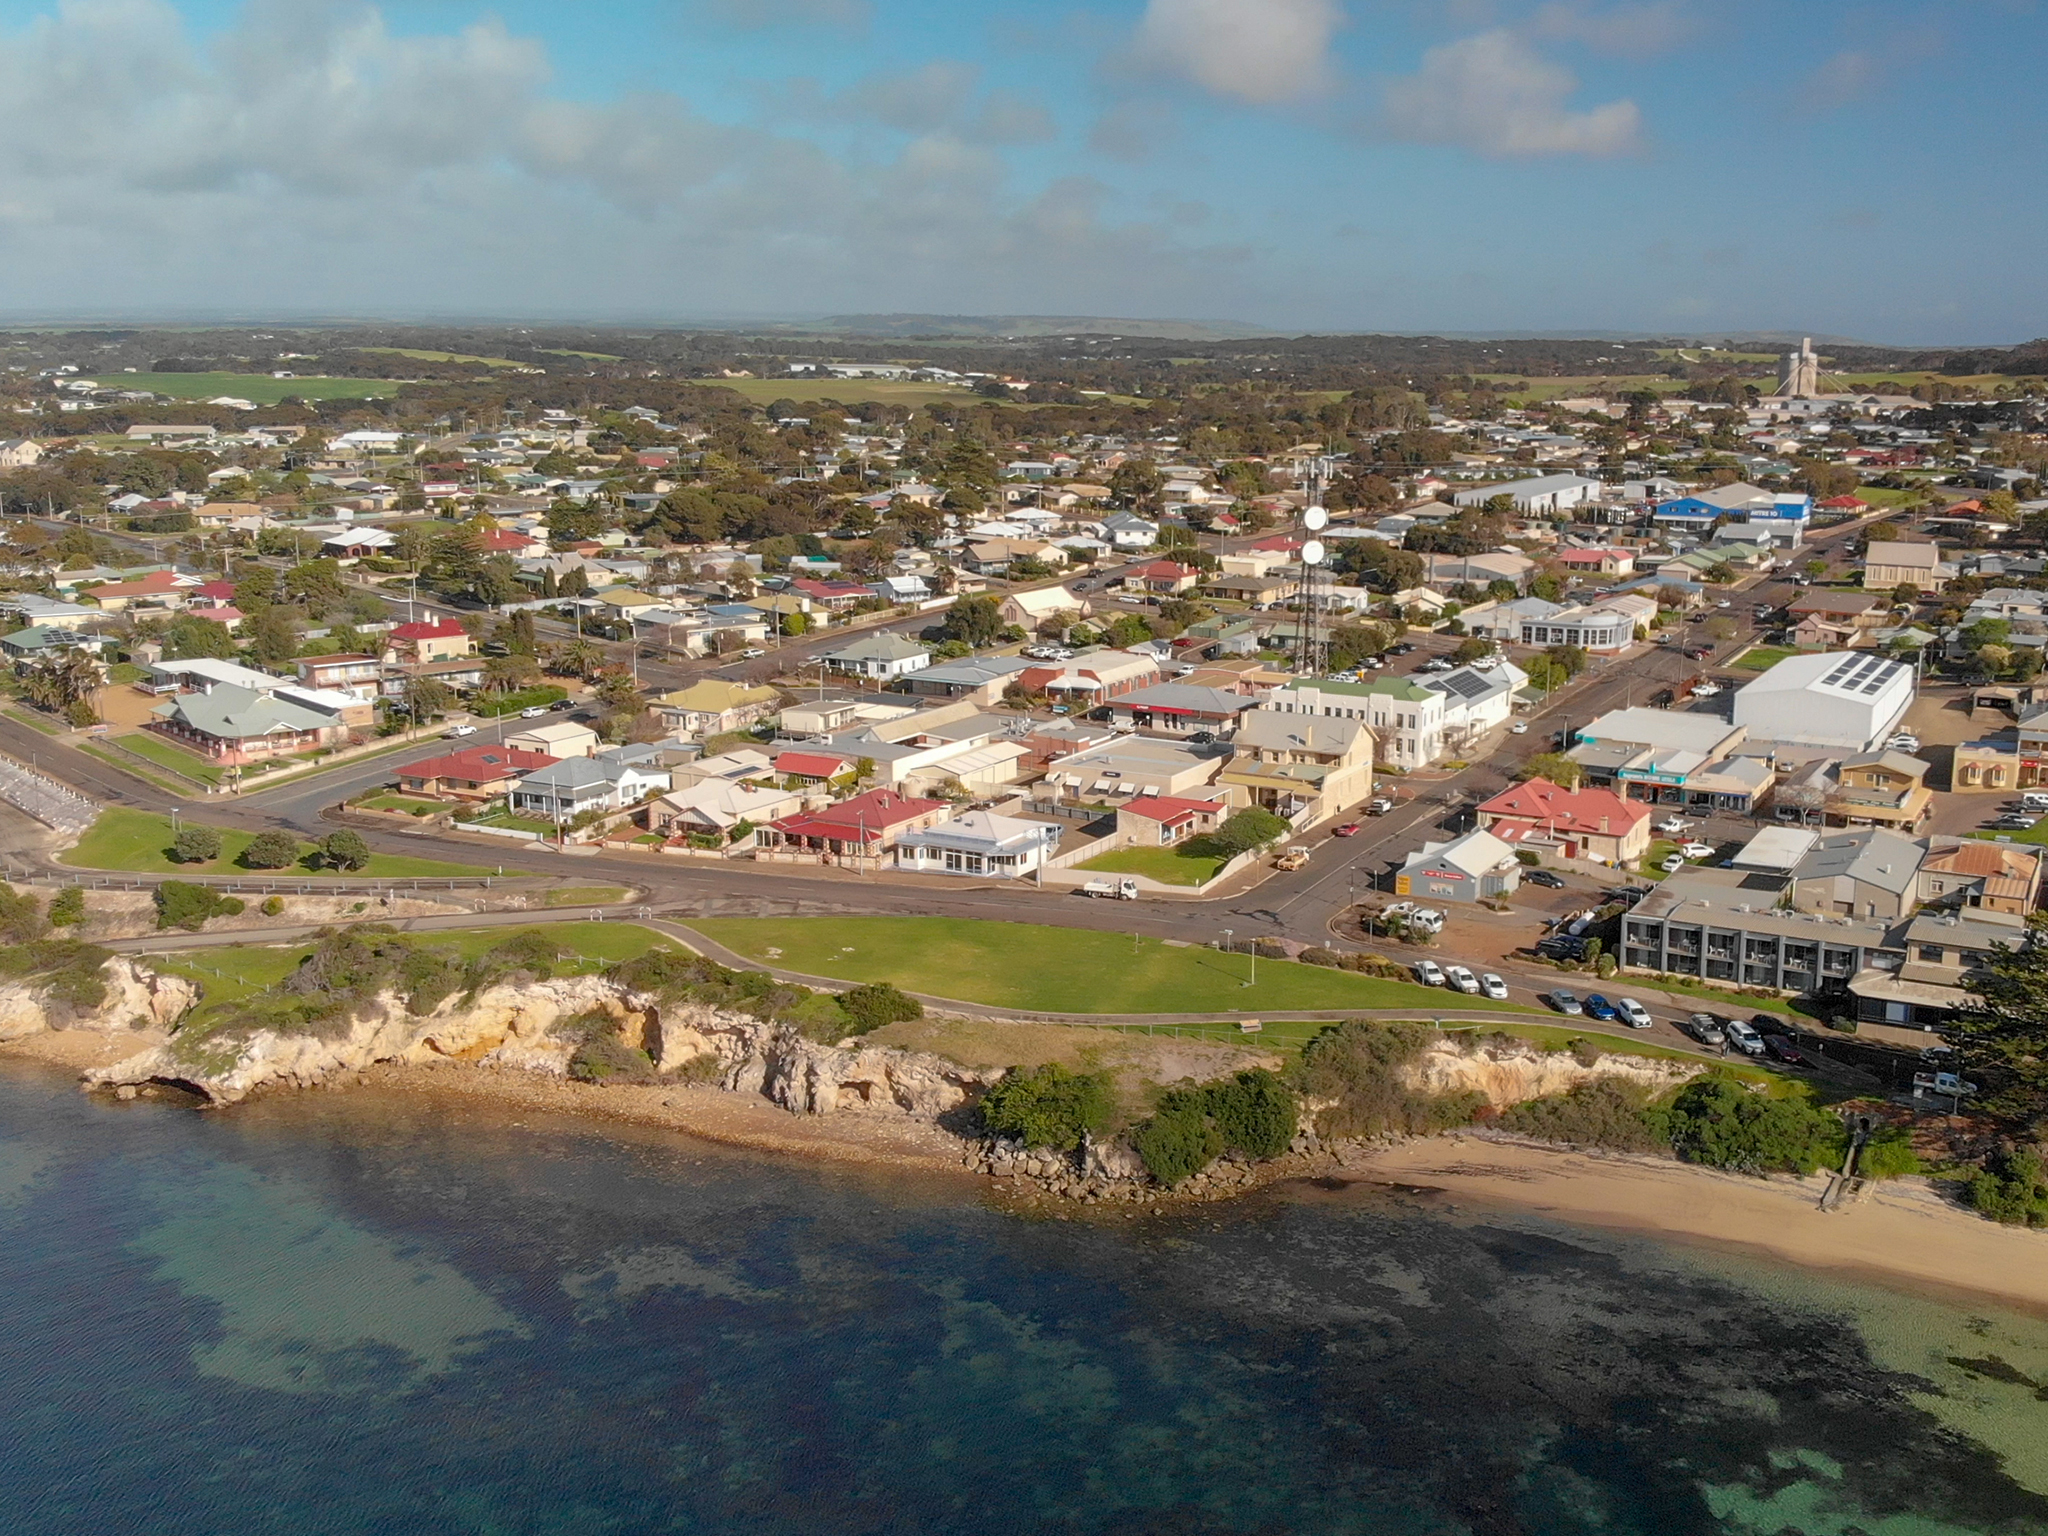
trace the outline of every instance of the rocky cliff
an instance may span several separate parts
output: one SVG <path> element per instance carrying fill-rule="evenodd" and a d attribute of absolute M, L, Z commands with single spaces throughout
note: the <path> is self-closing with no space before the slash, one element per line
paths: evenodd
<path fill-rule="evenodd" d="M 968 1068 L 934 1055 L 875 1047 L 820 1045 L 790 1028 L 694 1003 L 664 1009 L 653 996 L 626 992 L 599 976 L 502 985 L 444 1003 L 428 1015 L 412 1016 L 397 996 L 382 995 L 344 1025 L 322 1033 L 185 1033 L 114 1066 L 86 1073 L 87 1085 L 117 1087 L 167 1081 L 191 1088 L 218 1106 L 235 1103 L 263 1087 L 311 1087 L 379 1063 L 451 1059 L 565 1076 L 581 1034 L 556 1027 L 569 1020 L 606 1016 L 622 1043 L 645 1051 L 662 1075 L 687 1068 L 736 1092 L 758 1093 L 794 1113 L 819 1114 L 854 1110 L 900 1113 L 931 1122 L 969 1101 L 1002 1073 Z"/>
<path fill-rule="evenodd" d="M 1568 1051 L 1545 1052 L 1526 1045 L 1489 1042 L 1468 1046 L 1452 1038 L 1432 1045 L 1405 1070 L 1408 1087 L 1437 1095 L 1478 1091 L 1497 1109 L 1532 1099 L 1566 1093 L 1580 1084 L 1602 1078 L 1619 1078 L 1659 1091 L 1697 1075 L 1705 1067 L 1666 1059 L 1606 1053 L 1584 1062 Z"/>
<path fill-rule="evenodd" d="M 12 1041 L 54 1030 L 91 1030 L 105 1032 L 169 1028 L 193 1006 L 199 996 L 196 985 L 181 978 L 159 974 L 118 956 L 106 962 L 100 973 L 106 987 L 104 999 L 96 1007 L 82 1008 L 52 996 L 48 985 L 33 978 L 0 985 L 0 1042 Z"/>

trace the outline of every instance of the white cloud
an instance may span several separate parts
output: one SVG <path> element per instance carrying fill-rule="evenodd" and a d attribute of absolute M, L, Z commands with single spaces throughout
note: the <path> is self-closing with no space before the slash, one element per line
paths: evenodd
<path fill-rule="evenodd" d="M 1166 227 L 1094 194 L 1071 191 L 1053 203 L 1016 190 L 997 145 L 1028 141 L 1051 129 L 1040 107 L 1004 93 L 972 94 L 972 74 L 917 75 L 899 91 L 877 86 L 870 105 L 906 126 L 899 149 L 840 157 L 801 137 L 712 121 L 675 92 L 653 91 L 597 103 L 556 96 L 546 49 L 492 21 L 438 34 L 393 34 L 376 8 L 349 0 L 254 0 L 233 26 L 201 42 L 166 0 L 64 0 L 53 13 L 0 39 L 0 312 L 497 313 L 664 316 L 889 308 L 1148 308 L 1191 295 L 1188 248 Z"/>
<path fill-rule="evenodd" d="M 1149 67 L 1183 77 L 1212 92 L 1254 104 L 1275 104 L 1311 96 L 1328 88 L 1332 81 L 1331 44 L 1345 17 L 1337 0 L 1149 0 L 1135 39 L 1136 59 Z"/>
<path fill-rule="evenodd" d="M 1568 104 L 1579 85 L 1571 71 L 1541 56 L 1519 35 L 1504 29 L 1479 34 L 1427 51 L 1417 74 L 1390 82 L 1382 100 L 1384 125 L 1391 134 L 1418 142 L 1457 145 L 1497 158 L 1560 155 L 1612 156 L 1637 148 L 1641 118 L 1634 102 L 1624 99 L 1576 112 Z"/>
<path fill-rule="evenodd" d="M 1647 0 L 1643 3 L 1618 4 L 1596 12 L 1580 0 L 1551 0 L 1532 17 L 1530 29 L 1538 35 L 1577 42 L 1604 53 L 1643 59 L 1667 52 L 1691 38 L 1699 28 L 1695 17 L 1683 0 Z"/>

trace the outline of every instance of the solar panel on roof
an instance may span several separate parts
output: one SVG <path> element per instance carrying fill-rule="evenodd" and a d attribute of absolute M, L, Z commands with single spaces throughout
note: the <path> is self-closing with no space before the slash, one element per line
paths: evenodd
<path fill-rule="evenodd" d="M 1462 698 L 1475 698 L 1488 691 L 1490 684 L 1470 673 L 1454 673 L 1432 680 L 1429 686 L 1449 692 L 1455 692 Z"/>

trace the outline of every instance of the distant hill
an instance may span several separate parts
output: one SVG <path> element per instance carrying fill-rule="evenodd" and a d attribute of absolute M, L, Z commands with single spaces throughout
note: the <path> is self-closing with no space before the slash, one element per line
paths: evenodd
<path fill-rule="evenodd" d="M 813 322 L 786 322 L 768 328 L 785 333 L 870 336 L 896 338 L 953 336 L 986 339 L 1007 337 L 1038 338 L 1071 335 L 1106 335 L 1172 340 L 1205 341 L 1235 340 L 1283 334 L 1274 330 L 1235 322 L 1141 319 L 1082 316 L 985 316 L 910 314 L 829 316 Z"/>

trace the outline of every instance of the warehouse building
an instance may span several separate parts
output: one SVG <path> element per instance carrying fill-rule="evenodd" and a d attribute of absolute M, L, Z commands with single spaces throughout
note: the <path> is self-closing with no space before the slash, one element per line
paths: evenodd
<path fill-rule="evenodd" d="M 1739 690 L 1734 699 L 1733 720 L 1753 741 L 1827 748 L 1853 753 L 1868 752 L 1887 739 L 1907 712 L 1915 697 L 1915 675 L 1910 666 L 1867 652 L 1829 652 L 1788 657 Z"/>

